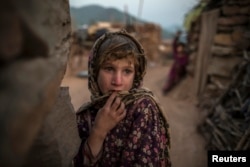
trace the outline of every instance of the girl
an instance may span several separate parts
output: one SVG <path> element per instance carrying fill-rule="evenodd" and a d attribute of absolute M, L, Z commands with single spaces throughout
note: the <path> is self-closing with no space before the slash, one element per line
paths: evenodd
<path fill-rule="evenodd" d="M 173 41 L 173 47 L 172 45 L 173 51 L 173 55 L 174 61 L 167 77 L 167 79 L 163 88 L 163 94 L 166 95 L 167 95 L 168 92 L 181 81 L 186 74 L 186 67 L 188 64 L 188 56 L 185 50 L 185 44 L 181 42 L 179 42 L 179 38 L 181 34 L 181 31 L 177 31 Z"/>
<path fill-rule="evenodd" d="M 170 140 L 168 130 L 168 124 L 164 117 L 161 109 L 155 99 L 151 91 L 141 87 L 143 78 L 145 74 L 146 64 L 146 58 L 143 50 L 138 41 L 123 30 L 123 31 L 105 34 L 98 39 L 93 46 L 92 53 L 89 58 L 89 71 L 88 84 L 91 95 L 91 102 L 83 105 L 77 112 L 77 123 L 80 137 L 82 141 L 78 153 L 74 159 L 74 165 L 78 167 L 83 166 L 112 166 L 118 167 L 127 166 L 170 166 L 169 150 Z"/>

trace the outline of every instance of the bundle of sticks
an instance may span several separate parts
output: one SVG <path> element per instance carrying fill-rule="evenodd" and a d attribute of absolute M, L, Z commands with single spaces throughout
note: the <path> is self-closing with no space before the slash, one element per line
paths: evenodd
<path fill-rule="evenodd" d="M 250 59 L 246 51 L 244 54 L 245 59 L 242 64 L 240 64 L 238 70 L 231 83 L 228 89 L 219 97 L 214 105 L 209 109 L 208 114 L 204 121 L 198 128 L 199 132 L 203 135 L 207 142 L 207 150 L 249 150 L 250 148 L 250 92 Z"/>

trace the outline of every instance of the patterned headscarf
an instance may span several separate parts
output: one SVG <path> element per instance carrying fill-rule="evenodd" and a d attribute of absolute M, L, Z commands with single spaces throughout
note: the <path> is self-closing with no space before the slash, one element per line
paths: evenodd
<path fill-rule="evenodd" d="M 113 38 L 118 36 L 124 40 L 122 41 L 126 41 L 125 45 L 126 44 L 130 45 L 130 47 L 133 47 L 139 52 L 136 57 L 139 66 L 136 70 L 135 76 L 134 78 L 132 90 L 138 88 L 142 85 L 142 81 L 144 76 L 146 72 L 146 59 L 143 48 L 142 47 L 138 41 L 132 36 L 128 34 L 125 30 L 121 30 L 123 31 L 113 32 L 108 32 L 103 35 L 97 40 L 93 46 L 89 59 L 88 66 L 88 74 L 89 72 L 88 81 L 88 87 L 91 93 L 91 100 L 94 101 L 99 98 L 102 94 L 97 84 L 98 67 L 96 61 L 101 57 L 99 56 L 104 56 L 104 54 L 99 52 L 101 51 L 102 45 L 105 41 L 110 40 L 112 41 Z M 109 48 L 104 48 L 104 50 L 107 50 L 111 48 Z M 117 43 L 118 47 L 121 44 Z M 103 48 L 102 51 L 100 52 L 103 52 Z"/>

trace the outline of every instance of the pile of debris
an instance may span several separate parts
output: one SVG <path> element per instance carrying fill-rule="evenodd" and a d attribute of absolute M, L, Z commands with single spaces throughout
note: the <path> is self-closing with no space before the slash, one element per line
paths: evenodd
<path fill-rule="evenodd" d="M 240 64 L 237 72 L 230 86 L 211 108 L 207 109 L 208 115 L 205 119 L 204 123 L 198 127 L 200 131 L 207 141 L 207 150 L 249 150 L 250 148 L 250 93 L 250 56 L 249 58 L 246 51 L 244 54 L 246 60 L 241 64 Z"/>

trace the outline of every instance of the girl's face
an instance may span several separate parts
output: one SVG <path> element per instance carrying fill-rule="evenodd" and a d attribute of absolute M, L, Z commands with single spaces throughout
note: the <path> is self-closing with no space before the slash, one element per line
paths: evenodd
<path fill-rule="evenodd" d="M 97 82 L 100 89 L 103 94 L 110 92 L 117 91 L 127 91 L 131 89 L 133 84 L 135 73 L 135 68 L 134 61 L 130 58 L 125 58 L 121 59 L 115 60 L 110 60 L 103 63 L 100 68 L 97 79 Z"/>
<path fill-rule="evenodd" d="M 180 44 L 177 48 L 177 52 L 182 53 L 184 51 L 184 47 L 181 45 Z"/>

